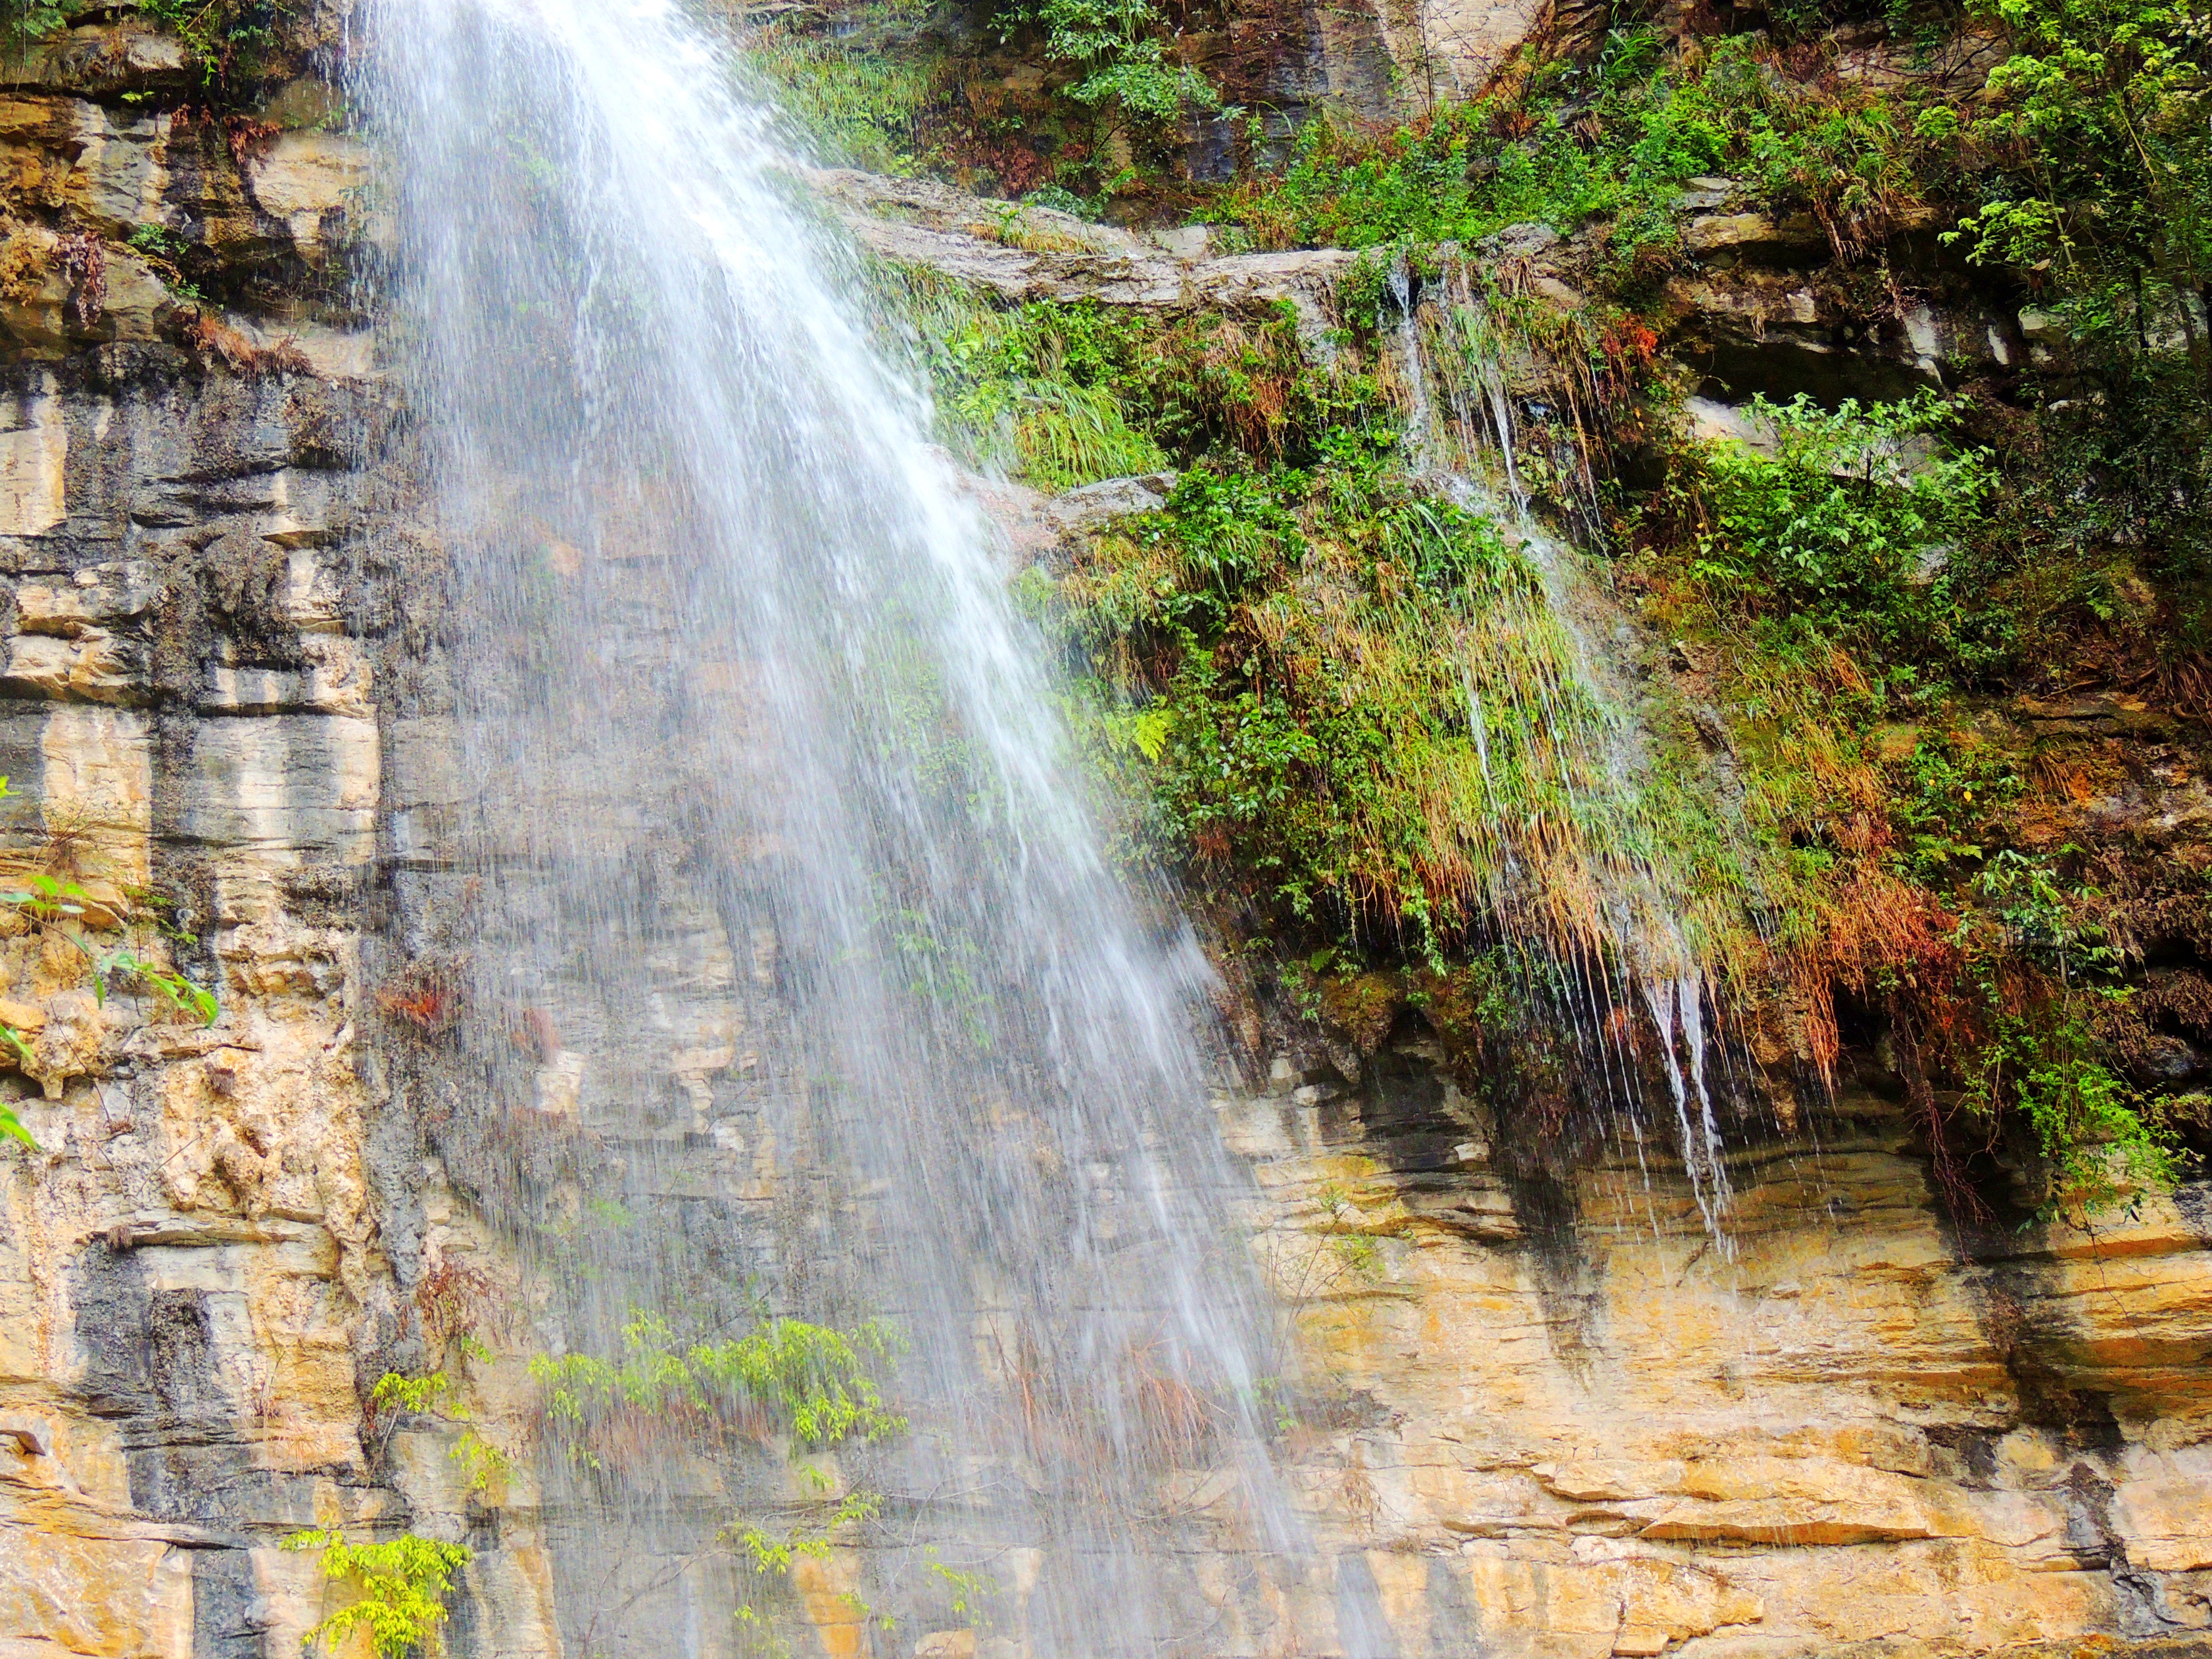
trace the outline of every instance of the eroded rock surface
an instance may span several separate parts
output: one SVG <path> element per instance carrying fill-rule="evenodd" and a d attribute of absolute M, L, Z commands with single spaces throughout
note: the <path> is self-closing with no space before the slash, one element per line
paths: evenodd
<path fill-rule="evenodd" d="M 2201 1184 L 2088 1233 L 2055 1229 L 1967 1242 L 1944 1220 L 1899 1113 L 1872 1096 L 1849 1097 L 1819 1139 L 1745 1149 L 1725 1244 L 1705 1231 L 1686 1183 L 1626 1146 L 1562 1186 L 1501 1166 L 1486 1112 L 1439 1080 L 1418 1041 L 1382 1054 L 1376 1079 L 1353 1091 L 1328 1070 L 1282 1066 L 1269 1093 L 1223 1100 L 1226 1132 L 1259 1164 L 1262 1241 L 1319 1363 L 1358 1410 L 1303 1468 L 1339 1537 L 1363 1541 L 1393 1611 L 1432 1630 L 1465 1617 L 1488 1653 L 1807 1652 L 1976 1652 L 2094 1629 L 2145 1637 L 2212 1629 L 2212 1527 L 2197 1494 L 2212 1480 L 2206 1388 L 2194 1356 L 2212 1309 L 2212 1268 Z"/>

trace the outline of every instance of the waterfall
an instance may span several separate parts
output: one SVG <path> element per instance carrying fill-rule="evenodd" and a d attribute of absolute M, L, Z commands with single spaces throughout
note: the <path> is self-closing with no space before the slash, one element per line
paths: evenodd
<path fill-rule="evenodd" d="M 1232 1224 L 1239 1180 L 1218 1145 L 1194 1033 L 1207 972 L 1166 894 L 1133 894 L 1103 859 L 1033 641 L 1006 602 L 1003 562 L 848 305 L 846 257 L 795 198 L 765 107 L 672 0 L 376 0 L 360 94 L 392 165 L 397 243 L 382 295 L 428 480 L 422 524 L 453 573 L 441 667 L 423 706 L 453 719 L 470 785 L 437 854 L 411 855 L 399 884 L 417 954 L 445 963 L 463 1014 L 443 1086 L 449 1155 L 538 1255 L 541 1292 L 511 1323 L 548 1353 L 617 1356 L 640 1329 L 706 1340 L 769 1312 L 847 1327 L 881 1317 L 905 1347 L 886 1392 L 910 1426 L 892 1443 L 808 1463 L 823 1490 L 871 1489 L 883 1517 L 867 1568 L 839 1556 L 792 1576 L 810 1622 L 843 1621 L 835 1650 L 908 1651 L 936 1576 L 992 1604 L 996 1630 L 1041 1656 L 1157 1653 L 1228 1615 L 1176 1564 L 1192 1535 L 1250 1559 L 1259 1601 L 1321 1621 L 1272 1636 L 1282 1650 L 1383 1653 L 1372 1588 L 1342 1589 L 1312 1552 L 1266 1455 L 1255 1405 L 1273 1388 L 1280 1332 Z M 802 1508 L 807 1489 L 767 1456 L 709 1462 L 678 1425 L 641 1428 L 622 1466 L 543 1470 L 562 1625 L 578 1654 L 764 1652 L 738 1612 L 732 1525 Z"/>

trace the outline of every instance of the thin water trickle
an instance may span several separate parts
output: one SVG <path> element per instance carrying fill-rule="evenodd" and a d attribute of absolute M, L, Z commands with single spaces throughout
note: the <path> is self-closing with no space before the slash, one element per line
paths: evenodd
<path fill-rule="evenodd" d="M 1575 557 L 1537 517 L 1516 454 L 1516 431 L 1500 341 L 1461 258 L 1447 253 L 1439 300 L 1419 296 L 1405 259 L 1394 263 L 1389 286 L 1399 312 L 1395 339 L 1414 471 L 1451 501 L 1499 526 L 1540 576 L 1579 718 L 1565 714 L 1561 696 L 1540 678 L 1530 687 L 1542 716 L 1560 794 L 1577 810 L 1589 804 L 1590 789 L 1626 799 L 1646 769 L 1642 734 L 1598 647 L 1577 618 Z M 1686 943 L 1686 929 L 1657 869 L 1627 848 L 1613 847 L 1593 861 L 1602 889 L 1599 971 L 1620 974 L 1620 992 L 1589 985 L 1589 940 L 1566 944 L 1571 974 L 1585 991 L 1589 1030 L 1601 1030 L 1611 1011 L 1639 995 L 1650 1018 L 1680 1135 L 1683 1163 L 1698 1212 L 1724 1260 L 1734 1257 L 1725 1219 L 1732 1199 L 1720 1129 L 1708 1082 L 1704 980 Z M 1596 1041 L 1599 1073 L 1611 1081 L 1611 1058 L 1620 1060 L 1619 1102 L 1634 1127 L 1638 1163 L 1649 1196 L 1634 1062 L 1618 1038 Z M 1439 402 L 1427 320 L 1438 320 L 1462 358 L 1462 386 Z M 1490 733 L 1471 672 L 1462 669 L 1480 771 L 1487 786 L 1492 765 Z"/>
<path fill-rule="evenodd" d="M 769 114 L 672 0 L 375 0 L 360 94 L 392 163 L 392 338 L 424 442 L 428 520 L 452 561 L 451 713 L 471 784 L 449 867 L 410 872 L 416 888 L 455 895 L 451 959 L 472 1012 L 460 1039 L 482 1079 L 477 1139 L 510 1158 L 503 1222 L 540 1242 L 545 1291 L 527 1321 L 546 1350 L 616 1356 L 642 1312 L 687 1340 L 731 1330 L 761 1307 L 830 1323 L 886 1316 L 909 1346 L 890 1389 L 913 1428 L 894 1445 L 849 1455 L 832 1480 L 871 1485 L 898 1525 L 838 1594 L 882 1613 L 925 1604 L 932 1571 L 974 1569 L 1029 1652 L 1078 1659 L 1158 1652 L 1224 1615 L 1189 1574 L 1195 1547 L 1243 1554 L 1279 1618 L 1319 1607 L 1320 1629 L 1278 1628 L 1276 1646 L 1376 1659 L 1393 1650 L 1370 1582 L 1316 1558 L 1264 1449 L 1256 1363 L 1278 1318 L 1231 1223 L 1241 1182 L 1218 1145 L 1194 1036 L 1206 973 L 1186 933 L 1146 916 L 1103 859 L 1032 641 L 1006 601 L 1003 563 L 847 302 L 844 254 L 793 198 Z M 743 1650 L 726 1526 L 792 1501 L 766 1467 L 738 1493 L 675 1425 L 639 1425 L 624 1468 L 544 1470 L 556 1603 L 580 1653 Z"/>

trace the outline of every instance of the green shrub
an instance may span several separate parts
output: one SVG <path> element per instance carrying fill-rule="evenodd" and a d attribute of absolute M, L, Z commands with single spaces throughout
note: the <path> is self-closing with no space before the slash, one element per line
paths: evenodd
<path fill-rule="evenodd" d="M 440 1650 L 439 1632 L 448 1616 L 444 1600 L 453 1590 L 453 1574 L 473 1559 L 468 1547 L 407 1535 L 382 1543 L 351 1545 L 335 1531 L 319 1528 L 291 1534 L 281 1541 L 288 1551 L 322 1550 L 322 1570 L 329 1580 L 350 1583 L 361 1598 L 324 1620 L 307 1633 L 307 1644 L 322 1643 L 327 1653 L 337 1654 L 357 1632 L 367 1632 L 373 1652 L 383 1659 L 410 1654 L 434 1655 Z"/>
<path fill-rule="evenodd" d="M 1218 94 L 1199 70 L 1169 56 L 1176 39 L 1155 0 L 1002 0 L 995 15 L 1003 36 L 1024 23 L 1042 29 L 1047 55 L 1073 68 L 1077 77 L 1066 94 L 1079 104 L 1118 109 L 1125 118 L 1152 124 L 1171 123 L 1189 109 L 1211 111 L 1220 106 Z"/>
<path fill-rule="evenodd" d="M 0 6 L 0 44 L 18 52 L 32 42 L 65 27 L 81 7 L 59 0 L 5 0 Z"/>
<path fill-rule="evenodd" d="M 1996 479 L 1985 451 L 1942 452 L 1934 446 L 1955 426 L 1955 410 L 1931 393 L 1899 404 L 1865 406 L 1850 399 L 1831 413 L 1802 395 L 1786 406 L 1755 398 L 1751 416 L 1772 431 L 1771 454 L 1730 441 L 1712 447 L 1696 484 L 1702 521 L 1693 569 L 1719 606 L 1867 648 L 1880 660 L 1947 660 L 1962 651 L 1959 612 L 1975 605 L 1979 592 L 1958 591 L 1951 561 L 1978 532 Z"/>
<path fill-rule="evenodd" d="M 889 1328 L 873 1322 L 846 1333 L 788 1319 L 770 1320 L 741 1338 L 678 1347 L 666 1320 L 641 1312 L 623 1328 L 623 1355 L 611 1361 L 581 1354 L 532 1359 L 529 1372 L 545 1391 L 547 1420 L 556 1433 L 575 1440 L 606 1420 L 627 1415 L 672 1417 L 756 1433 L 787 1432 L 806 1447 L 830 1446 L 854 1437 L 870 1441 L 903 1431 L 905 1420 L 885 1410 L 871 1367 L 890 1360 L 896 1346 Z"/>
<path fill-rule="evenodd" d="M 2076 332 L 2124 354 L 2174 335 L 2203 362 L 2208 355 L 2201 306 L 2193 306 L 2212 271 L 2211 43 L 2201 15 L 2185 7 L 2134 0 L 1984 0 L 1982 10 L 2005 30 L 2012 54 L 1992 71 L 1984 99 L 1964 113 L 1931 111 L 1926 118 L 1947 142 L 1965 146 L 1983 161 L 1974 174 L 1985 197 L 1962 222 L 1959 234 L 1978 260 L 2051 272 Z"/>

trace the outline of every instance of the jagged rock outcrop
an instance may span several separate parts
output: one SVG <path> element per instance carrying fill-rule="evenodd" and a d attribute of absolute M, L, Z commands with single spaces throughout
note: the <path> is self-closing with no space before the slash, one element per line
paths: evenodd
<path fill-rule="evenodd" d="M 1212 257 L 1204 228 L 1148 235 L 1091 222 L 1068 214 L 1033 205 L 989 202 L 929 181 L 893 179 L 845 170 L 817 170 L 804 178 L 841 216 L 861 246 L 888 261 L 926 267 L 1014 301 L 1083 300 L 1157 310 L 1255 310 L 1285 300 L 1297 308 L 1303 334 L 1318 343 L 1327 329 L 1328 301 L 1336 282 L 1358 256 L 1338 248 Z"/>

